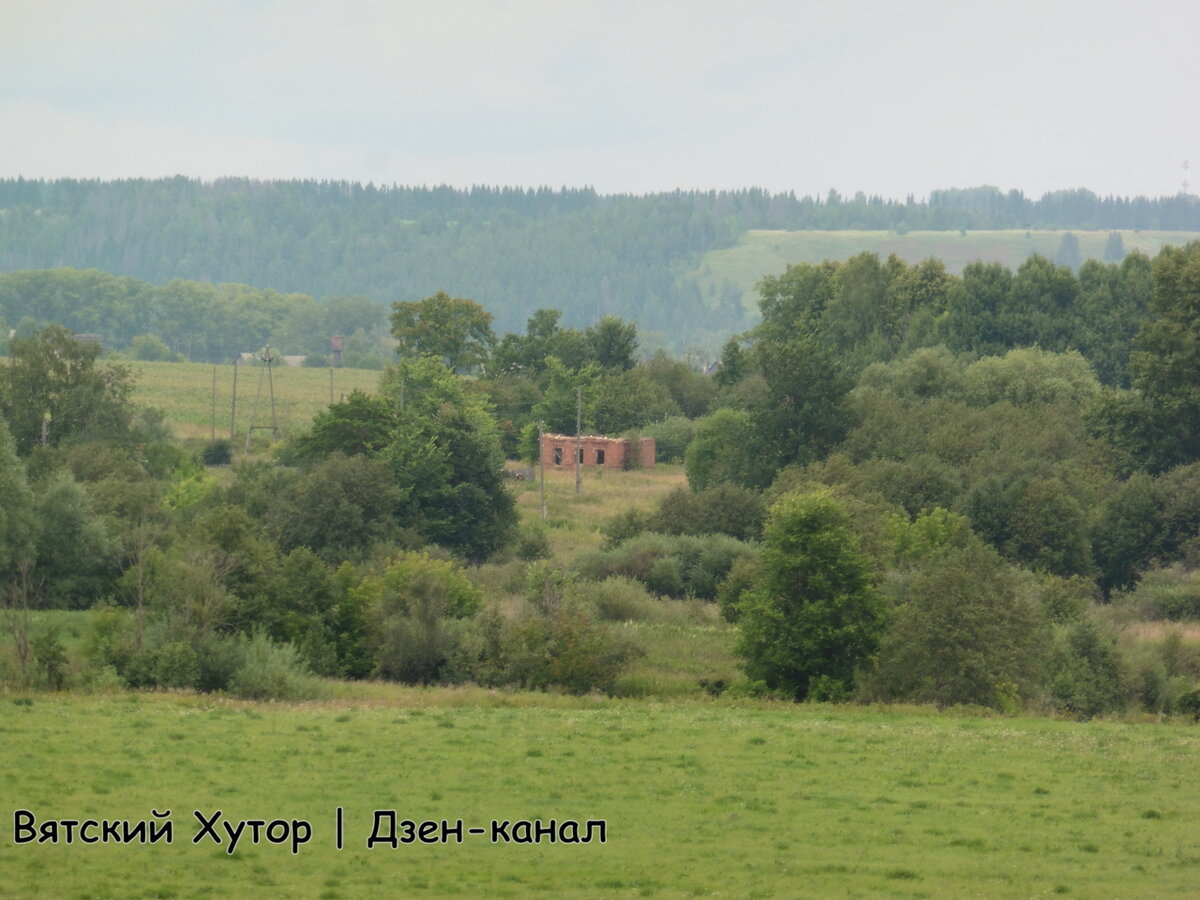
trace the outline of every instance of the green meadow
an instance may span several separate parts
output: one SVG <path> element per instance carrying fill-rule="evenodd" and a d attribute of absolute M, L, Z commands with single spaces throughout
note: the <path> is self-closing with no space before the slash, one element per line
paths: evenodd
<path fill-rule="evenodd" d="M 272 367 L 268 381 L 265 368 L 246 365 L 238 365 L 236 386 L 237 404 L 234 410 L 234 366 L 230 364 L 216 366 L 200 363 L 122 362 L 131 368 L 135 377 L 133 400 L 140 405 L 156 408 L 163 412 L 177 437 L 207 438 L 215 431 L 216 438 L 230 438 L 232 425 L 236 442 L 244 442 L 249 425 L 268 426 L 272 423 L 271 386 L 274 386 L 275 422 L 282 434 L 308 426 L 315 414 L 355 390 L 376 392 L 381 372 L 369 370 L 286 367 Z M 215 377 L 215 417 L 214 412 L 214 373 Z"/>
<path fill-rule="evenodd" d="M 1014 271 L 1033 252 L 1053 259 L 1066 232 L 1061 230 L 933 231 L 890 232 L 886 231 L 782 231 L 754 230 L 745 233 L 734 247 L 708 252 L 688 275 L 695 278 L 709 307 L 715 306 L 731 290 L 740 295 L 746 311 L 757 316 L 758 295 L 755 287 L 765 274 L 781 274 L 789 264 L 816 263 L 829 259 L 842 262 L 861 252 L 877 253 L 883 259 L 893 253 L 910 264 L 932 257 L 942 260 L 949 272 L 960 274 L 964 266 L 977 260 L 1000 263 Z M 1166 244 L 1181 246 L 1200 236 L 1193 232 L 1119 230 L 1125 249 L 1153 256 Z M 1109 231 L 1074 231 L 1082 258 L 1102 258 Z"/>
<path fill-rule="evenodd" d="M 7 897 L 565 897 L 830 897 L 1194 896 L 1200 841 L 1194 820 L 1200 789 L 1194 776 L 1200 733 L 1194 726 L 936 715 L 928 711 L 720 701 L 656 703 L 494 692 L 376 686 L 372 696 L 321 704 L 255 705 L 183 694 L 0 697 L 0 894 Z M 461 843 L 366 847 L 377 808 L 417 821 L 462 819 L 465 828 L 490 826 L 491 820 L 605 820 L 605 844 L 491 843 L 488 836 L 465 835 Z M 45 819 L 145 819 L 152 810 L 171 810 L 173 844 L 14 844 L 13 814 L 18 808 Z M 312 823 L 312 839 L 293 856 L 288 845 L 241 841 L 232 854 L 201 833 L 194 810 L 223 821 L 301 819 Z M 344 847 L 335 849 L 335 809 L 344 808 Z"/>

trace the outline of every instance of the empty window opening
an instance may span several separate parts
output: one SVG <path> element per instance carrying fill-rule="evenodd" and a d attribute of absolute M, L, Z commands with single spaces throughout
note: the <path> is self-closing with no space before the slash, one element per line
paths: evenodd
<path fill-rule="evenodd" d="M 605 451 L 602 449 L 598 449 L 594 452 L 596 456 L 595 461 L 597 465 L 605 465 Z"/>

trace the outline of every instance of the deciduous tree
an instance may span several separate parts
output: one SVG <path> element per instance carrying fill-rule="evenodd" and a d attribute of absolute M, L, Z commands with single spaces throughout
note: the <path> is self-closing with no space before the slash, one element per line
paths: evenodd
<path fill-rule="evenodd" d="M 884 625 L 883 601 L 875 589 L 871 565 L 852 530 L 846 509 L 827 492 L 788 494 L 771 509 L 764 531 L 760 581 L 739 603 L 741 631 L 736 650 L 745 661 L 746 674 L 799 701 L 811 696 L 838 696 L 849 689 L 857 668 L 866 664 L 876 650 Z"/>
<path fill-rule="evenodd" d="M 0 411 L 7 420 L 19 452 L 25 454 L 42 442 L 50 446 L 82 440 L 101 440 L 128 441 L 132 436 L 134 409 L 129 399 L 134 384 L 130 370 L 123 366 L 97 364 L 100 346 L 79 340 L 64 328 L 52 324 L 29 339 L 14 339 L 11 344 L 9 365 L 0 369 Z"/>
<path fill-rule="evenodd" d="M 423 355 L 435 357 L 453 369 L 470 369 L 485 362 L 495 347 L 496 339 L 491 327 L 493 316 L 475 301 L 451 297 L 441 290 L 434 295 L 417 302 L 394 302 L 391 316 L 392 332 L 399 343 L 398 352 L 406 358 Z"/>

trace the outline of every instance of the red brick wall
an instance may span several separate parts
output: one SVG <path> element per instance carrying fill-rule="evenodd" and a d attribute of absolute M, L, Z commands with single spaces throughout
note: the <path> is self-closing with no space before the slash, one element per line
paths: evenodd
<path fill-rule="evenodd" d="M 580 438 L 578 446 L 582 452 L 582 463 L 585 468 L 594 468 L 598 466 L 608 469 L 623 469 L 630 439 L 588 435 Z M 558 468 L 573 469 L 576 450 L 576 437 L 567 435 L 545 434 L 542 438 L 542 460 L 545 468 Z M 642 438 L 642 466 L 647 467 L 654 466 L 655 443 L 653 438 Z M 603 453 L 603 462 L 599 461 L 597 453 Z"/>

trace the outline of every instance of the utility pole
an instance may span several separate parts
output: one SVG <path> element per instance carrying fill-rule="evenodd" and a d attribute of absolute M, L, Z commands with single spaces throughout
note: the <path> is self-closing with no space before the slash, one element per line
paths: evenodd
<path fill-rule="evenodd" d="M 547 509 L 545 487 L 545 477 L 544 444 L 543 438 L 544 432 L 544 423 L 538 422 L 538 440 L 539 444 L 538 459 L 539 464 L 541 513 L 541 517 L 543 521 L 547 519 Z"/>
<path fill-rule="evenodd" d="M 236 418 L 237 396 L 238 365 L 240 358 L 240 354 L 234 357 L 233 368 L 233 381 L 232 404 L 230 434 L 231 443 L 235 438 Z"/>
<path fill-rule="evenodd" d="M 581 440 L 581 430 L 582 390 L 581 386 L 577 386 L 577 423 L 575 447 L 575 471 L 576 479 L 575 492 L 578 497 L 581 493 L 581 459 L 582 455 Z"/>
<path fill-rule="evenodd" d="M 211 412 L 210 441 L 215 441 L 216 404 L 217 366 L 214 365 L 212 375 Z"/>
<path fill-rule="evenodd" d="M 244 452 L 249 453 L 252 437 L 255 430 L 271 430 L 273 439 L 278 439 L 275 401 L 271 368 L 277 357 L 272 354 L 269 345 L 264 347 L 258 357 L 265 367 L 265 373 L 261 368 L 259 380 Z M 271 426 L 260 426 L 256 424 L 259 404 L 261 397 L 264 375 L 269 385 L 271 414 Z"/>

